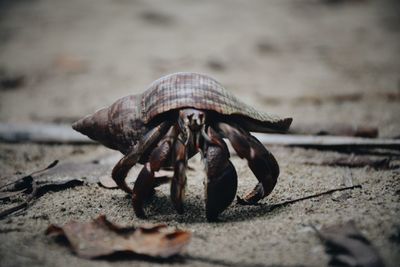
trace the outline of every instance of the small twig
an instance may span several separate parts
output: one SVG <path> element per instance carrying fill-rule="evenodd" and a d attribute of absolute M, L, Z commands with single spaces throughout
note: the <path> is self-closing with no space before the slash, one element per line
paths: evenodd
<path fill-rule="evenodd" d="M 287 200 L 280 203 L 270 205 L 270 210 L 291 204 L 297 202 L 313 198 L 316 198 L 324 195 L 331 194 L 335 192 L 343 191 L 347 190 L 351 190 L 357 188 L 361 188 L 363 187 L 359 184 L 357 185 L 346 187 L 333 189 L 323 192 L 307 196 L 291 200 Z"/>
<path fill-rule="evenodd" d="M 280 203 L 269 205 L 271 204 L 251 203 L 252 204 L 243 201 L 240 197 L 237 197 L 237 200 L 238 204 L 242 205 L 261 206 L 268 205 L 270 209 L 271 210 L 280 207 L 297 202 L 313 198 L 315 198 L 319 197 L 323 195 L 331 194 L 335 192 L 349 190 L 357 188 L 362 188 L 362 186 L 358 184 L 359 185 L 356 185 L 340 188 L 333 189 L 319 193 L 291 200 L 287 200 Z"/>
<path fill-rule="evenodd" d="M 36 171 L 30 174 L 30 176 L 32 176 L 40 174 L 47 170 L 52 168 L 56 166 L 57 165 L 59 161 L 57 160 L 54 161 L 49 165 L 45 168 L 41 170 Z"/>

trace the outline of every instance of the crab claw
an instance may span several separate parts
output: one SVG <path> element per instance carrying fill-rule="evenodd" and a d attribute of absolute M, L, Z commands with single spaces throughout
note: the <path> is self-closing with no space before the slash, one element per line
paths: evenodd
<path fill-rule="evenodd" d="M 237 186 L 237 175 L 235 169 L 230 161 L 229 161 L 227 166 L 219 176 L 213 177 L 208 177 L 206 184 L 206 217 L 208 221 L 216 221 L 219 214 L 225 210 L 232 202 L 236 194 Z"/>
<path fill-rule="evenodd" d="M 185 192 L 186 180 L 186 168 L 187 164 L 186 145 L 182 143 L 179 139 L 175 144 L 175 156 L 174 171 L 174 175 L 171 181 L 171 188 L 170 186 L 171 194 L 171 199 L 174 206 L 178 214 L 183 214 L 184 210 L 184 206 L 183 204 Z"/>
<path fill-rule="evenodd" d="M 175 167 L 174 176 L 171 181 L 171 185 L 170 189 L 171 193 L 171 200 L 178 214 L 183 214 L 184 212 L 184 207 L 183 203 L 185 195 L 186 177 L 185 171 L 186 169 L 185 164 L 182 162 L 178 162 Z"/>
<path fill-rule="evenodd" d="M 218 127 L 224 135 L 228 138 L 239 157 L 247 159 L 250 168 L 259 182 L 252 191 L 247 194 L 242 198 L 238 197 L 238 204 L 253 205 L 263 198 L 269 195 L 275 187 L 279 173 L 279 166 L 273 155 L 252 135 L 239 127 L 234 127 L 226 123 L 219 123 Z"/>
<path fill-rule="evenodd" d="M 237 174 L 233 165 L 229 160 L 229 152 L 225 143 L 218 135 L 215 131 L 210 128 L 208 130 L 209 141 L 206 142 L 205 157 L 205 161 L 207 176 L 205 187 L 206 217 L 208 221 L 213 221 L 217 220 L 219 214 L 225 210 L 232 202 L 236 194 L 237 186 Z"/>

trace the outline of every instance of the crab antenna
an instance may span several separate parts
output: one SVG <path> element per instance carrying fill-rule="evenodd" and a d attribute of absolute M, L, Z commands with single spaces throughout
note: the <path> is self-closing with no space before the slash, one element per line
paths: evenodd
<path fill-rule="evenodd" d="M 203 125 L 203 127 L 201 129 L 201 133 L 203 137 L 208 143 L 212 143 L 211 139 L 209 137 L 206 132 L 205 127 L 205 125 Z"/>
<path fill-rule="evenodd" d="M 188 125 L 185 125 L 186 139 L 184 143 L 185 146 L 187 146 L 190 140 L 191 136 L 191 131 Z"/>

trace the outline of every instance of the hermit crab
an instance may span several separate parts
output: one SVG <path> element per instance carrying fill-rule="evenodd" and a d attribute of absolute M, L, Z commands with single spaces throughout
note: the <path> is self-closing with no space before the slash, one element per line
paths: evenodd
<path fill-rule="evenodd" d="M 292 118 L 281 118 L 260 112 L 240 101 L 211 77 L 195 73 L 175 73 L 163 77 L 155 81 L 142 94 L 126 96 L 118 100 L 109 107 L 100 110 L 74 123 L 72 127 L 76 130 L 112 149 L 118 150 L 125 155 L 112 170 L 112 176 L 119 188 L 132 195 L 132 201 L 135 214 L 139 217 L 145 217 L 143 206 L 144 200 L 152 195 L 157 179 L 154 173 L 165 168 L 172 168 L 174 172 L 171 182 L 170 191 L 172 203 L 179 214 L 183 213 L 183 203 L 186 180 L 186 170 L 189 159 L 199 152 L 202 154 L 206 171 L 205 188 L 205 201 L 206 217 L 209 221 L 216 220 L 219 214 L 231 204 L 236 194 L 237 186 L 237 173 L 229 158 L 229 151 L 223 138 L 227 138 L 239 157 L 247 159 L 249 167 L 259 181 L 253 190 L 237 201 L 242 204 L 254 204 L 271 193 L 276 184 L 279 173 L 279 166 L 273 155 L 253 136 L 249 132 L 286 132 L 292 122 Z M 144 165 L 135 182 L 133 189 L 128 186 L 125 179 L 129 171 L 137 162 Z"/>

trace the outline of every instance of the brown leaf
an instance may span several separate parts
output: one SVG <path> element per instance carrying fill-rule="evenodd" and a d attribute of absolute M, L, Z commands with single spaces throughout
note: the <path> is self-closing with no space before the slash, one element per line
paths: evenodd
<path fill-rule="evenodd" d="M 100 185 L 104 187 L 109 189 L 113 189 L 118 188 L 118 186 L 115 182 L 111 177 L 110 175 L 106 175 L 99 177 L 99 181 Z"/>
<path fill-rule="evenodd" d="M 371 267 L 383 267 L 384 263 L 378 253 L 372 245 L 360 232 L 355 226 L 354 222 L 350 221 L 343 225 L 333 225 L 335 226 L 324 227 L 319 231 L 315 229 L 318 235 L 325 245 L 326 251 L 331 257 L 329 262 L 329 266 L 348 266 Z"/>
<path fill-rule="evenodd" d="M 118 252 L 127 252 L 159 258 L 167 258 L 175 255 L 181 252 L 189 243 L 191 236 L 189 232 L 185 231 L 168 229 L 166 225 L 157 225 L 149 227 L 122 227 L 114 224 L 106 219 L 105 215 L 101 215 L 96 219 L 87 223 L 82 223 L 74 221 L 70 221 L 63 226 L 50 225 L 45 234 L 61 235 L 67 238 L 73 251 L 79 256 L 85 258 L 95 258 L 103 256 L 108 256 Z"/>

